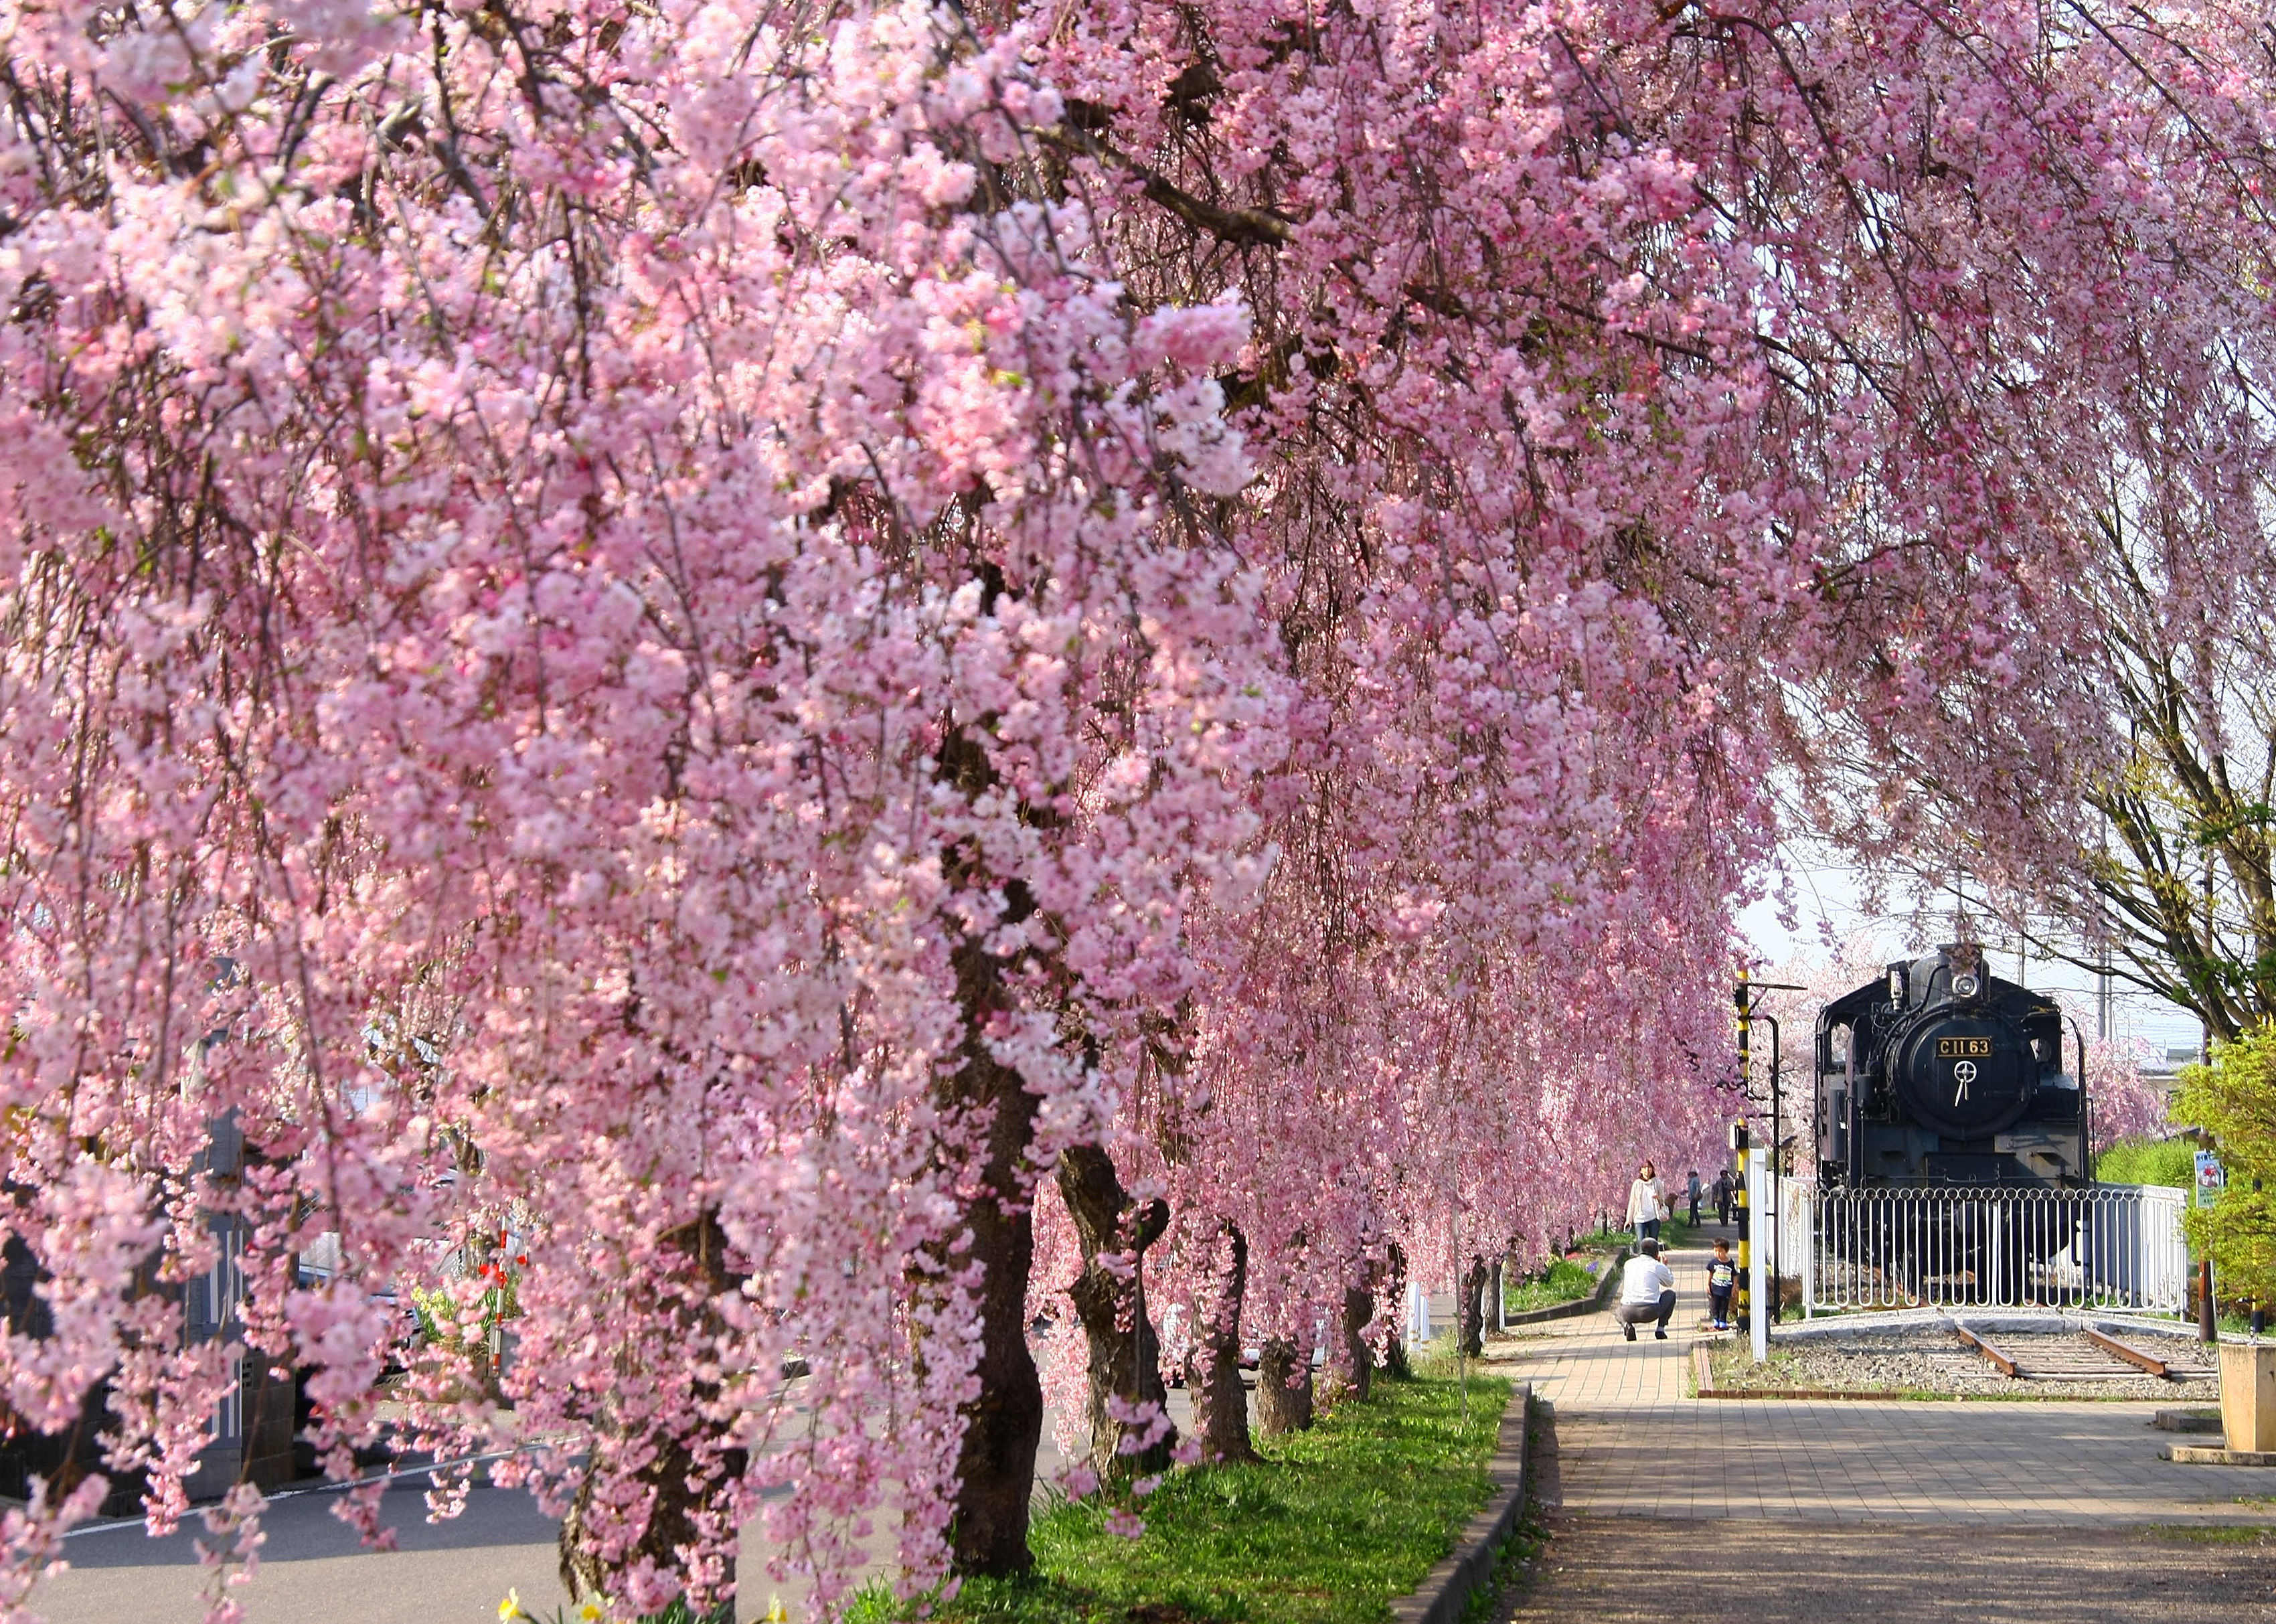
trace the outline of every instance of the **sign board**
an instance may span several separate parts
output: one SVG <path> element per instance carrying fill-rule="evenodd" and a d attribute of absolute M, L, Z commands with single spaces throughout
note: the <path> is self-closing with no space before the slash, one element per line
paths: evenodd
<path fill-rule="evenodd" d="M 2225 1177 L 2215 1152 L 2200 1150 L 2195 1152 L 2194 1204 L 2201 1208 L 2212 1206 L 2225 1185 Z"/>

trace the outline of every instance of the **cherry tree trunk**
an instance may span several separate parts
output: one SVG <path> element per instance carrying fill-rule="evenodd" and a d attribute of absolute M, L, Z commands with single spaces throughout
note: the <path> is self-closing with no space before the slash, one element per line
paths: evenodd
<path fill-rule="evenodd" d="M 1034 1563 L 1028 1544 L 1029 1509 L 1044 1409 L 1040 1380 L 1027 1339 L 1026 1309 L 1034 1246 L 1032 1210 L 1022 1177 L 1032 1137 L 1034 1098 L 1013 1069 L 974 1057 L 966 1069 L 985 1068 L 972 1091 L 994 1105 L 980 1179 L 962 1213 L 970 1244 L 967 1257 L 981 1265 L 978 1393 L 962 1408 L 966 1428 L 960 1446 L 952 1543 L 953 1566 L 960 1574 L 998 1576 L 1027 1571 Z"/>
<path fill-rule="evenodd" d="M 1028 1571 L 1035 1561 L 1028 1543 L 1029 1510 L 1044 1411 L 1041 1384 L 1028 1341 L 1027 1301 L 1034 1256 L 1032 1150 L 1036 1098 L 1018 1070 L 998 1060 L 985 1036 L 1018 1002 L 1006 983 L 1007 960 L 988 950 L 981 937 L 966 935 L 952 952 L 963 1029 L 959 1069 L 942 1089 L 945 1114 L 980 1133 L 976 1175 L 966 1188 L 960 1217 L 969 1245 L 961 1260 L 980 1264 L 977 1393 L 960 1408 L 964 1423 L 950 1537 L 952 1568 L 958 1575 L 1002 1576 Z M 968 801 L 997 787 L 998 777 L 980 745 L 960 732 L 952 732 L 940 748 L 940 773 Z M 1025 882 L 1013 877 L 1003 884 L 1004 920 L 1015 923 L 1035 913 L 1035 898 Z M 949 853 L 945 871 L 964 880 L 967 853 Z M 984 574 L 991 607 L 1002 583 L 991 566 Z"/>
<path fill-rule="evenodd" d="M 557 1536 L 559 1577 L 573 1598 L 605 1597 L 616 1571 L 649 1556 L 666 1567 L 678 1565 L 679 1551 L 694 1548 L 699 1536 L 698 1518 L 709 1500 L 725 1490 L 729 1468 L 740 1475 L 740 1451 L 725 1452 L 737 1459 L 725 1464 L 716 1454 L 708 1460 L 679 1437 L 657 1440 L 653 1459 L 635 1475 L 653 1495 L 642 1536 L 616 1563 L 603 1564 L 584 1545 L 596 1476 L 588 1471 L 561 1523 Z M 711 1608 L 690 1604 L 686 1611 L 691 1619 L 709 1619 Z M 734 1558 L 729 1555 L 720 1577 L 726 1584 L 734 1582 Z"/>
<path fill-rule="evenodd" d="M 1350 1369 L 1349 1381 L 1353 1396 L 1362 1401 L 1370 1398 L 1376 1365 L 1364 1332 L 1374 1316 L 1376 1305 L 1375 1294 L 1365 1286 L 1354 1286 L 1346 1290 L 1341 1324 L 1346 1342 L 1346 1355 Z"/>
<path fill-rule="evenodd" d="M 1389 1298 L 1395 1309 L 1385 1328 L 1383 1340 L 1385 1373 L 1394 1379 L 1406 1380 L 1412 1376 L 1405 1348 L 1403 1315 L 1399 1305 L 1403 1305 L 1407 1283 L 1407 1265 L 1404 1252 L 1394 1241 L 1387 1247 Z"/>
<path fill-rule="evenodd" d="M 1483 1256 L 1473 1256 L 1464 1277 L 1458 1315 L 1459 1344 L 1461 1351 L 1467 1357 L 1475 1358 L 1482 1355 L 1485 1292 L 1490 1275 L 1489 1268 Z"/>
<path fill-rule="evenodd" d="M 1278 1436 L 1310 1429 L 1314 1414 L 1314 1373 L 1309 1350 L 1300 1349 L 1294 1342 L 1284 1338 L 1270 1338 L 1261 1344 L 1256 1390 L 1259 1429 L 1265 1436 Z"/>
<path fill-rule="evenodd" d="M 604 1564 L 587 1538 L 597 1474 L 588 1468 L 558 1530 L 558 1573 L 572 1598 L 604 1597 L 618 1573 L 648 1557 L 667 1570 L 683 1565 L 684 1552 L 700 1544 L 699 1520 L 748 1468 L 746 1451 L 724 1445 L 722 1433 L 698 1422 L 677 1429 L 633 1433 L 606 1410 L 594 1418 L 594 1453 L 653 1453 L 633 1475 L 651 1494 L 647 1521 L 636 1543 Z M 708 1210 L 662 1237 L 686 1281 L 703 1289 L 679 1293 L 671 1318 L 683 1346 L 719 1335 L 725 1324 L 713 1304 L 740 1287 L 745 1277 L 729 1266 L 727 1237 L 716 1212 Z M 704 1576 L 687 1610 L 691 1617 L 708 1617 L 721 1589 L 735 1582 L 732 1548 L 717 1568 Z M 720 1394 L 717 1384 L 698 1380 L 688 1385 L 695 1402 L 684 1407 L 687 1415 L 708 1415 Z M 683 1370 L 666 1362 L 656 1367 L 619 1370 L 626 1382 L 670 1381 Z"/>
<path fill-rule="evenodd" d="M 1190 1363 L 1190 1382 L 1195 1400 L 1195 1424 L 1205 1457 L 1221 1462 L 1246 1462 L 1258 1460 L 1250 1438 L 1246 1393 L 1240 1369 L 1240 1324 L 1248 1268 L 1248 1245 L 1239 1226 L 1228 1223 L 1224 1226 L 1230 1256 L 1221 1283 L 1219 1298 Z"/>
<path fill-rule="evenodd" d="M 1161 1200 L 1135 1204 L 1126 1191 L 1106 1151 L 1096 1146 L 1076 1146 L 1063 1152 L 1058 1167 L 1058 1184 L 1076 1231 L 1084 1264 L 1068 1292 L 1087 1337 L 1091 1464 L 1104 1483 L 1166 1469 L 1176 1432 L 1165 1423 L 1167 1391 L 1159 1370 L 1159 1344 L 1146 1308 L 1143 1286 L 1143 1255 L 1167 1226 L 1169 1209 Z M 1129 1417 L 1133 1407 L 1146 1407 L 1145 1415 L 1165 1417 L 1154 1423 L 1116 1418 L 1116 1408 Z M 1138 1438 L 1158 1430 L 1152 1442 L 1140 1445 Z"/>

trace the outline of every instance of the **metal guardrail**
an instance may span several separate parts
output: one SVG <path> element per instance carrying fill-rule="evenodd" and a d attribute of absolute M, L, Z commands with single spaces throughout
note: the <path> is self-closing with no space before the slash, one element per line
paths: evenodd
<path fill-rule="evenodd" d="M 1800 1258 L 1803 1299 L 1810 1311 L 1938 1306 L 1980 1308 L 2029 1305 L 2180 1312 L 2185 1304 L 2189 1264 L 2181 1226 L 2182 1192 L 2155 1186 L 2098 1186 L 2078 1189 L 1946 1188 L 1806 1190 L 1802 1200 L 1809 1216 Z"/>

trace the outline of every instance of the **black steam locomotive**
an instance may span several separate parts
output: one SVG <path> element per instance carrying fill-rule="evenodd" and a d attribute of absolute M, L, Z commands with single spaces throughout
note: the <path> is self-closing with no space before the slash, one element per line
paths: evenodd
<path fill-rule="evenodd" d="M 2075 1073 L 2064 1067 L 2062 1016 L 2052 1000 L 1988 973 L 1980 947 L 1950 944 L 1913 962 L 1891 964 L 1885 977 L 1825 1005 L 1816 1023 L 1815 1124 L 1821 1188 L 1935 1187 L 2073 1188 L 2091 1181 L 2083 1056 Z"/>

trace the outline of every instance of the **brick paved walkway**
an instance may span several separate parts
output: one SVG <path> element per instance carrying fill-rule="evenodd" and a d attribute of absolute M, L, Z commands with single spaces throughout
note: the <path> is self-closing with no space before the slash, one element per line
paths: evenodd
<path fill-rule="evenodd" d="M 1495 1339 L 1487 1355 L 1496 1367 L 1533 1380 L 1554 1411 L 1554 1455 L 1544 1463 L 1548 1504 L 1589 1516 L 2017 1525 L 2270 1522 L 2269 1508 L 2242 1499 L 2276 1494 L 2276 1471 L 2176 1466 L 2158 1458 L 2158 1445 L 2172 1438 L 2147 1426 L 2154 1404 L 2046 1401 L 1893 1402 L 1699 1400 L 1685 1397 L 1689 1350 L 1703 1336 L 1704 1249 L 1672 1256 L 1680 1296 L 1669 1340 L 1625 1343 L 1607 1312 L 1544 1326 L 1540 1335 Z"/>
<path fill-rule="evenodd" d="M 1493 1616 L 1492 1624 L 1826 1624 L 1830 1620 L 1868 1620 L 1873 1624 L 2276 1624 L 2276 1551 L 2246 1530 L 2231 1530 L 2251 1543 L 2205 1542 L 2194 1529 L 1984 1528 L 1942 1526 L 1752 1522 L 1705 1529 L 1696 1522 L 1565 1516 L 1528 1582 Z"/>

